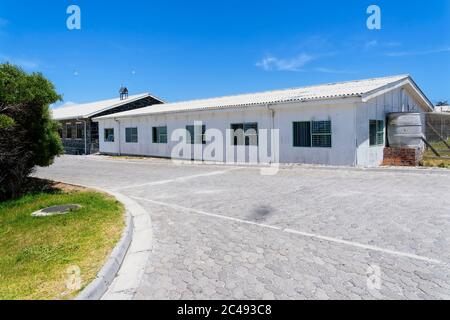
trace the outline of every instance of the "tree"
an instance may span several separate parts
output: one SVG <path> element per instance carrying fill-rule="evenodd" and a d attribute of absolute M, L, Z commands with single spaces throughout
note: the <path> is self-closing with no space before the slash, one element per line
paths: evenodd
<path fill-rule="evenodd" d="M 63 148 L 58 132 L 59 124 L 52 120 L 49 105 L 62 99 L 57 93 L 53 84 L 40 73 L 28 74 L 18 67 L 7 63 L 0 65 L 0 200 L 18 196 L 28 177 L 36 166 L 48 166 L 52 164 L 56 156 L 62 154 Z"/>

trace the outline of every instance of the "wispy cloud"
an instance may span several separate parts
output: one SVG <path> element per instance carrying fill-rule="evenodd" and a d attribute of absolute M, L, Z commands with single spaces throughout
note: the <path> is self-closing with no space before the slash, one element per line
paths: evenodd
<path fill-rule="evenodd" d="M 293 72 L 303 71 L 302 68 L 303 67 L 310 62 L 315 59 L 313 56 L 305 53 L 303 53 L 291 58 L 279 58 L 272 56 L 268 56 L 264 58 L 260 61 L 256 63 L 256 65 L 266 71 L 295 71 Z"/>
<path fill-rule="evenodd" d="M 57 109 L 65 107 L 74 106 L 72 105 L 77 105 L 77 103 L 70 101 L 68 101 L 64 103 L 57 103 L 50 105 L 50 108 L 54 110 Z"/>
<path fill-rule="evenodd" d="M 314 69 L 316 72 L 332 74 L 353 74 L 357 73 L 356 71 L 348 70 L 343 70 L 328 68 L 321 67 Z"/>
<path fill-rule="evenodd" d="M 367 41 L 364 46 L 364 47 L 366 50 L 377 46 L 378 45 L 378 41 L 376 40 L 370 40 L 372 41 Z"/>
<path fill-rule="evenodd" d="M 432 54 L 445 53 L 449 53 L 450 51 L 450 46 L 448 47 L 440 48 L 427 50 L 421 51 L 412 51 L 394 52 L 390 52 L 385 54 L 386 56 L 393 57 L 415 56 L 428 55 Z"/>
<path fill-rule="evenodd" d="M 0 62 L 8 62 L 12 64 L 17 65 L 25 69 L 30 70 L 34 70 L 38 69 L 40 65 L 38 61 L 34 59 L 25 58 L 17 57 L 13 57 L 6 55 L 0 54 Z"/>

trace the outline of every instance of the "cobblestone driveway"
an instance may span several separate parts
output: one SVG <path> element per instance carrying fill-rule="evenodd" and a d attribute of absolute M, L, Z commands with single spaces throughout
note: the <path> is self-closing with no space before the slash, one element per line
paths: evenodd
<path fill-rule="evenodd" d="M 266 299 L 376 299 L 384 298 L 415 299 L 450 299 L 450 173 L 411 172 L 293 167 L 282 169 L 276 176 L 261 176 L 258 168 L 234 168 L 223 166 L 194 165 L 176 166 L 167 160 L 112 161 L 97 157 L 63 157 L 50 168 L 37 171 L 39 176 L 74 183 L 97 186 L 118 191 L 134 199 L 150 212 L 153 222 L 154 248 L 140 286 L 133 296 L 137 299 L 229 299 L 235 298 Z M 380 269 L 380 281 L 372 276 Z"/>

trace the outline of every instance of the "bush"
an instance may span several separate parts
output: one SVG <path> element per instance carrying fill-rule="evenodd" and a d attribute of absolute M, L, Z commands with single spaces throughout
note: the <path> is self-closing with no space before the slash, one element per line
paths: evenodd
<path fill-rule="evenodd" d="M 18 196 L 28 177 L 36 166 L 49 166 L 53 161 L 55 157 L 63 152 L 62 144 L 57 131 L 60 124 L 52 120 L 49 105 L 61 99 L 61 96 L 56 93 L 54 85 L 41 74 L 37 73 L 28 74 L 18 67 L 8 64 L 0 64 L 0 201 Z"/>

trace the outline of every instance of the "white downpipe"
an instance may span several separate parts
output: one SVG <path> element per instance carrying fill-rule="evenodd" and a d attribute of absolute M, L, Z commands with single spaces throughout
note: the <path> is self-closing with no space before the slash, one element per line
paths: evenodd
<path fill-rule="evenodd" d="M 270 138 L 271 148 L 270 150 L 271 154 L 271 162 L 274 163 L 275 161 L 275 153 L 274 148 L 278 148 L 278 144 L 276 147 L 275 144 L 279 142 L 276 142 L 274 136 L 273 131 L 275 127 L 275 111 L 271 106 L 269 103 L 267 106 L 268 111 L 270 112 L 271 122 Z"/>
<path fill-rule="evenodd" d="M 120 157 L 121 153 L 121 127 L 120 120 L 117 119 L 117 118 L 113 119 L 117 122 L 118 126 L 118 154 Z"/>
<path fill-rule="evenodd" d="M 84 137 L 85 151 L 85 155 L 87 155 L 87 124 L 85 119 L 84 122 Z"/>

